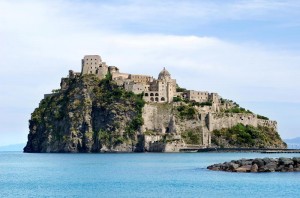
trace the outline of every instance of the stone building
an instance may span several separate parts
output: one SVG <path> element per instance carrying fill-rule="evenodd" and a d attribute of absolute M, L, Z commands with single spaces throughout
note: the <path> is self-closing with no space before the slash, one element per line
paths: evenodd
<path fill-rule="evenodd" d="M 200 103 L 210 101 L 214 103 L 219 103 L 220 98 L 217 93 L 213 93 L 198 91 L 190 90 L 188 90 L 184 92 L 186 98 L 191 101 L 200 102 Z"/>
<path fill-rule="evenodd" d="M 171 74 L 164 68 L 159 74 L 157 79 L 147 75 L 140 75 L 124 73 L 120 72 L 118 67 L 114 66 L 107 66 L 105 62 L 104 63 L 99 55 L 86 55 L 82 60 L 82 70 L 81 74 L 93 74 L 97 75 L 99 79 L 103 79 L 109 72 L 111 74 L 112 78 L 119 86 L 123 86 L 127 91 L 131 91 L 137 94 L 144 94 L 143 98 L 147 102 L 153 102 L 162 103 L 167 102 L 169 103 L 173 101 L 174 96 L 179 95 L 176 91 L 176 80 L 171 78 Z M 214 103 L 219 103 L 219 98 L 218 94 L 214 93 L 203 92 L 188 90 L 184 94 L 186 98 L 192 101 L 201 102 L 206 102 L 210 101 Z"/>

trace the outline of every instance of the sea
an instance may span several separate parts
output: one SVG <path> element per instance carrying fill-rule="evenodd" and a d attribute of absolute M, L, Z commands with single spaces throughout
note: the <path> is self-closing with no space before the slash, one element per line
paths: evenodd
<path fill-rule="evenodd" d="M 300 157 L 300 154 L 272 154 L 250 153 L 155 153 L 89 154 L 33 154 L 18 152 L 0 152 L 0 197 L 105 197 L 173 197 L 216 197 L 220 198 L 227 197 L 286 197 L 300 197 L 300 172 L 276 173 L 239 173 L 219 172 L 207 170 L 206 167 L 212 164 L 244 158 L 283 157 Z"/>

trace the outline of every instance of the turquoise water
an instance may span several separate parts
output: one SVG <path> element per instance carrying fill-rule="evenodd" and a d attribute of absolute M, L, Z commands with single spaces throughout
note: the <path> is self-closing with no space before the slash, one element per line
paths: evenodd
<path fill-rule="evenodd" d="M 24 154 L 20 152 L 0 152 L 0 196 L 3 197 L 274 197 L 300 197 L 300 173 L 231 173 L 210 171 L 206 169 L 208 165 L 241 158 L 270 157 L 278 157 L 282 156 L 291 157 L 296 156 L 300 157 L 300 154 L 271 154 L 249 153 L 179 153 L 175 154 L 153 153 L 115 154 Z"/>

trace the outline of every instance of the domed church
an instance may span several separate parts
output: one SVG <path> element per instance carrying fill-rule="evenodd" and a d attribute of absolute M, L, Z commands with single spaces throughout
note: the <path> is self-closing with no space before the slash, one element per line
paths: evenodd
<path fill-rule="evenodd" d="M 149 89 L 144 91 L 144 99 L 145 101 L 154 102 L 172 102 L 174 97 L 176 93 L 176 80 L 171 78 L 171 75 L 165 68 L 159 73 L 157 81 L 155 78 L 150 84 Z"/>

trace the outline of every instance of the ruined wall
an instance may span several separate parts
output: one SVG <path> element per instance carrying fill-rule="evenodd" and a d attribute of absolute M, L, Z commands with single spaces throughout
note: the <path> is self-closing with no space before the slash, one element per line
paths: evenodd
<path fill-rule="evenodd" d="M 112 77 L 113 80 L 124 79 L 128 79 L 129 75 L 130 74 L 124 73 L 114 72 L 116 73 L 111 73 Z"/>
<path fill-rule="evenodd" d="M 161 144 L 165 145 L 164 150 L 166 152 L 177 152 L 181 148 L 186 147 L 186 143 L 181 136 L 189 131 L 199 134 L 199 138 L 200 144 L 197 146 L 210 146 L 210 135 L 209 131 L 207 127 L 207 115 L 203 114 L 202 118 L 196 117 L 193 119 L 188 120 L 186 119 L 179 119 L 175 112 L 173 112 L 173 104 L 158 104 L 146 104 L 143 109 L 143 114 L 144 124 L 141 129 L 141 132 L 147 134 L 156 134 L 158 137 L 148 137 L 145 139 L 145 143 L 149 149 L 153 148 L 154 150 L 159 148 Z"/>
<path fill-rule="evenodd" d="M 257 122 L 258 125 L 268 127 L 270 128 L 274 128 L 276 132 L 277 130 L 277 123 L 276 121 L 268 120 L 258 119 Z"/>
<path fill-rule="evenodd" d="M 170 136 L 162 135 L 145 135 L 144 139 L 145 141 L 144 150 L 150 152 L 180 152 L 180 149 L 186 148 L 186 144 L 181 140 L 181 136 L 179 135 L 168 135 Z"/>
<path fill-rule="evenodd" d="M 172 105 L 168 104 L 146 104 L 143 109 L 143 113 L 144 125 L 142 126 L 142 130 L 143 132 L 150 131 L 165 133 L 170 122 L 172 117 L 171 118 L 172 112 Z M 171 133 L 177 129 L 169 129 L 170 134 Z"/>
<path fill-rule="evenodd" d="M 214 113 L 216 114 L 212 114 L 212 118 L 210 122 L 211 127 L 209 131 L 215 130 L 219 130 L 223 128 L 230 128 L 240 123 L 246 125 L 251 125 L 255 127 L 259 126 L 257 125 L 273 128 L 277 131 L 277 122 L 275 121 L 266 120 L 258 119 L 256 115 L 252 114 L 240 113 Z"/>
<path fill-rule="evenodd" d="M 144 90 L 144 85 L 140 84 L 141 83 L 127 82 L 129 83 L 124 83 L 124 87 L 126 91 L 131 91 L 135 93 L 136 94 L 141 94 Z"/>

